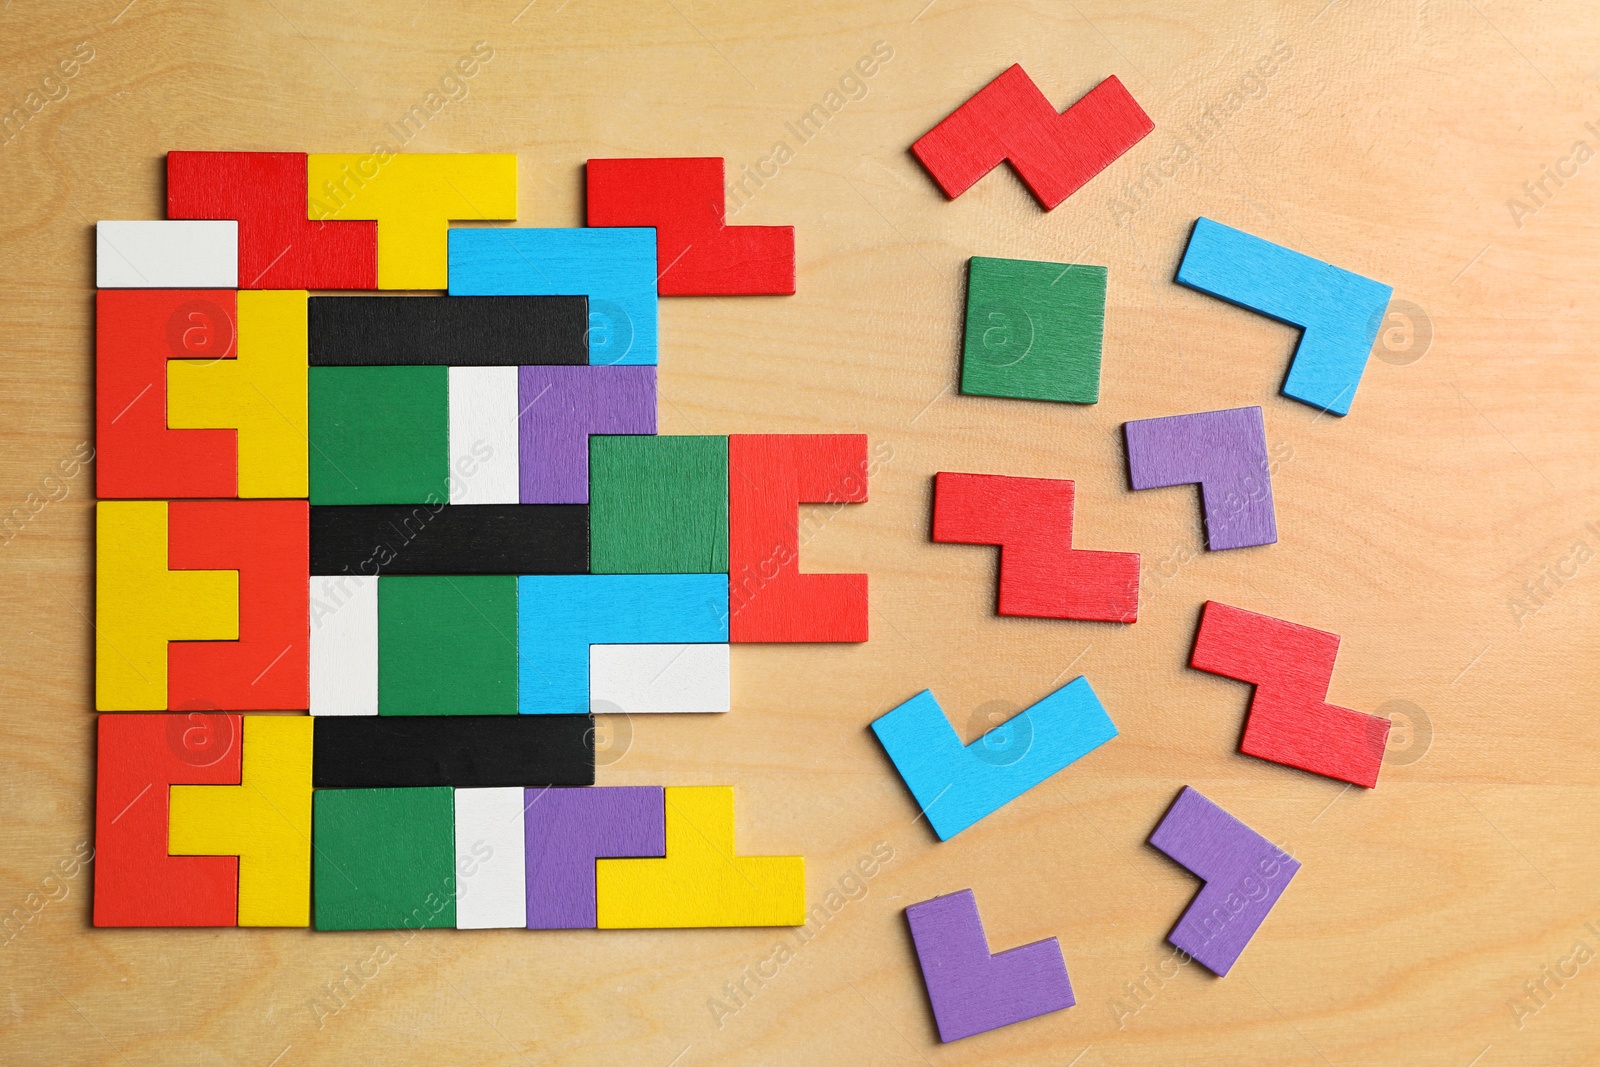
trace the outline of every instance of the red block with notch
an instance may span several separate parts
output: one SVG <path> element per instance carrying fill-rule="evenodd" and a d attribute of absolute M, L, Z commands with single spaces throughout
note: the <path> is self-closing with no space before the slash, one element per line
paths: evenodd
<path fill-rule="evenodd" d="M 1057 206 L 1154 129 L 1154 124 L 1115 75 L 1107 78 L 1059 115 L 1022 67 L 1014 64 L 913 144 L 911 149 L 951 200 L 960 195 L 1001 162 L 1008 160 L 1042 206 L 1048 210 Z"/>
<path fill-rule="evenodd" d="M 729 435 L 729 475 L 730 640 L 737 643 L 778 642 L 865 642 L 868 638 L 868 577 L 864 574 L 804 574 L 799 570 L 799 503 L 853 503 L 867 500 L 867 438 L 863 435 Z"/>
<path fill-rule="evenodd" d="M 1132 623 L 1137 620 L 1140 573 L 1140 554 L 1073 549 L 1074 489 L 1073 481 L 980 474 L 939 472 L 935 480 L 933 541 L 1001 546 L 998 609 L 1000 615 Z"/>
<path fill-rule="evenodd" d="M 795 293 L 795 251 L 793 226 L 726 226 L 723 158 L 719 157 L 590 159 L 587 165 L 587 225 L 611 227 L 652 227 L 656 229 L 659 295 L 786 295 Z"/>
<path fill-rule="evenodd" d="M 96 927 L 236 926 L 238 857 L 168 856 L 169 786 L 176 784 L 238 785 L 241 780 L 241 717 L 233 714 L 168 714 L 102 714 L 98 720 L 98 733 L 93 922 Z"/>
<path fill-rule="evenodd" d="M 248 500 L 240 501 L 173 501 L 169 506 L 169 570 L 216 569 L 239 571 L 239 640 L 175 642 L 168 644 L 168 706 L 173 709 L 270 710 L 305 710 L 308 706 L 309 682 L 309 512 L 305 500 Z"/>
<path fill-rule="evenodd" d="M 167 156 L 168 218 L 238 220 L 239 286 L 246 289 L 377 289 L 377 223 L 373 221 L 314 221 L 308 219 L 308 170 L 306 153 L 172 151 Z"/>
<path fill-rule="evenodd" d="M 1387 719 L 1326 703 L 1326 697 L 1340 641 L 1337 635 L 1212 601 L 1205 604 L 1190 666 L 1256 686 L 1240 748 L 1247 754 L 1369 788 L 1377 783 L 1390 725 Z"/>
<path fill-rule="evenodd" d="M 168 290 L 100 289 L 96 294 L 96 495 L 106 499 L 162 499 L 237 496 L 237 431 L 230 429 L 169 429 L 167 425 L 167 360 L 235 358 L 237 325 L 236 292 L 229 290 Z"/>

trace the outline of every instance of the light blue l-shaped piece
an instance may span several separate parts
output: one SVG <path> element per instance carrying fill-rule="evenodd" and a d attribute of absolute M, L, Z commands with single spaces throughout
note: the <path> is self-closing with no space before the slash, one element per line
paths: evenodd
<path fill-rule="evenodd" d="M 1079 677 L 964 747 L 931 691 L 926 690 L 874 721 L 872 728 L 941 841 L 949 839 L 1118 735 L 1117 730 L 1086 678 Z"/>

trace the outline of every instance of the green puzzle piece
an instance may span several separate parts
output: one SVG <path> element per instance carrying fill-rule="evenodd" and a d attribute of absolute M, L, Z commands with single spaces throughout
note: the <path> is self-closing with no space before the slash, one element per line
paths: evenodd
<path fill-rule="evenodd" d="M 448 366 L 333 366 L 309 368 L 309 482 L 311 504 L 445 503 L 449 501 Z"/>
<path fill-rule="evenodd" d="M 392 789 L 321 789 L 313 793 L 313 890 L 314 926 L 320 930 L 351 930 L 449 928 L 456 925 L 456 889 L 454 875 L 454 791 L 447 787 Z"/>
<path fill-rule="evenodd" d="M 516 576 L 396 576 L 379 578 L 379 713 L 385 715 L 514 714 L 518 712 L 517 595 Z"/>
<path fill-rule="evenodd" d="M 594 436 L 590 438 L 590 564 L 592 573 L 724 573 L 728 571 L 728 444 L 725 436 Z"/>
<path fill-rule="evenodd" d="M 1107 277 L 1106 267 L 981 257 L 970 258 L 961 390 L 964 394 L 1091 404 L 1098 401 Z"/>

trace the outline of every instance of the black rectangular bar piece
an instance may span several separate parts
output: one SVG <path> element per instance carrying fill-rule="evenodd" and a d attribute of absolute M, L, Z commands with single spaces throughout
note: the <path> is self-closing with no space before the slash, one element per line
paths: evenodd
<path fill-rule="evenodd" d="M 314 505 L 310 510 L 310 565 L 312 575 L 518 575 L 587 573 L 589 568 L 589 506 L 580 504 L 421 504 L 413 505 Z"/>
<path fill-rule="evenodd" d="M 311 366 L 437 365 L 465 366 L 576 365 L 588 363 L 588 313 L 586 296 L 314 296 L 308 301 L 308 359 Z"/>
<path fill-rule="evenodd" d="M 588 715 L 370 716 L 318 716 L 314 721 L 313 786 L 317 788 L 484 787 L 587 786 L 595 782 L 593 717 Z"/>

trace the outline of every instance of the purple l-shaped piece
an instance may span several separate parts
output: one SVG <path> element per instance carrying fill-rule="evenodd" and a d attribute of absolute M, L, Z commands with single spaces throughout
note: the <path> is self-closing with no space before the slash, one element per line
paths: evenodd
<path fill-rule="evenodd" d="M 662 787 L 590 787 L 527 789 L 524 804 L 527 929 L 596 928 L 596 859 L 600 857 L 661 857 L 665 855 L 664 792 Z"/>
<path fill-rule="evenodd" d="M 1271 544 L 1278 540 L 1262 408 L 1254 406 L 1134 421 L 1124 424 L 1132 488 L 1136 490 L 1200 483 L 1209 549 L 1216 550 Z"/>
<path fill-rule="evenodd" d="M 599 434 L 646 435 L 657 433 L 656 367 L 652 366 L 598 365 L 542 365 L 519 367 L 518 424 L 521 504 L 580 504 L 589 502 L 589 436 Z"/>

